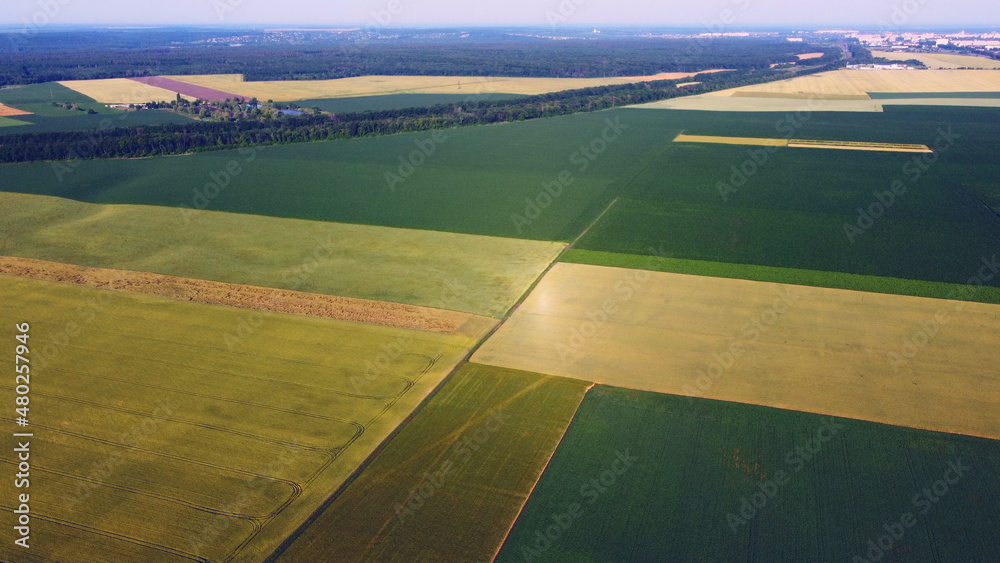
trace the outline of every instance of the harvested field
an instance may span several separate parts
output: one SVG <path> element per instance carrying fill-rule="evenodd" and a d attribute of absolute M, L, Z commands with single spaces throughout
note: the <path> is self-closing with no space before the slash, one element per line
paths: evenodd
<path fill-rule="evenodd" d="M 31 555 L 47 561 L 260 561 L 305 521 L 413 411 L 466 354 L 474 338 L 280 313 L 256 316 L 242 310 L 0 275 L 0 314 L 4 338 L 14 341 L 15 322 L 30 322 L 30 421 L 32 454 L 31 521 L 42 523 L 32 536 Z M 3 542 L 0 560 L 22 561 L 11 542 Z M 14 356 L 1 360 L 4 370 L 14 372 Z M 12 451 L 0 457 L 3 467 L 12 468 Z M 13 377 L 2 395 L 13 400 Z"/>
<path fill-rule="evenodd" d="M 676 136 L 673 141 L 678 142 L 703 143 L 735 145 L 770 146 L 783 147 L 788 146 L 788 139 L 782 139 L 755 138 L 745 137 L 730 137 L 716 136 L 694 135 L 687 135 L 682 133 Z"/>
<path fill-rule="evenodd" d="M 797 55 L 799 60 L 810 60 L 823 57 L 826 54 L 822 52 L 817 52 L 815 53 L 811 53 L 801 54 Z"/>
<path fill-rule="evenodd" d="M 862 142 L 818 140 L 793 139 L 789 139 L 787 146 L 791 148 L 811 148 L 845 150 L 856 150 L 890 152 L 927 153 L 933 153 L 929 146 L 918 144 L 892 143 Z"/>
<path fill-rule="evenodd" d="M 142 272 L 86 267 L 26 258 L 0 256 L 0 274 L 150 295 L 178 300 L 220 305 L 265 311 L 305 315 L 403 328 L 449 333 L 461 333 L 473 337 L 481 337 L 495 324 L 491 319 L 452 311 L 392 303 L 185 278 Z"/>
<path fill-rule="evenodd" d="M 812 148 L 900 152 L 930 153 L 934 151 L 925 145 L 842 141 L 807 140 L 797 139 L 780 139 L 689 135 L 681 134 L 674 138 L 674 142 L 684 142 L 737 145 L 767 146 L 801 148 Z"/>
<path fill-rule="evenodd" d="M 330 98 L 409 93 L 440 94 L 465 94 L 469 96 L 486 93 L 499 93 L 533 95 L 580 88 L 648 81 L 681 79 L 695 76 L 702 73 L 662 73 L 649 76 L 598 78 L 557 78 L 414 76 L 367 76 L 330 80 L 302 81 L 272 81 L 244 82 L 242 75 L 206 75 L 172 76 L 166 78 L 264 100 L 295 101 L 314 98 Z M 712 70 L 704 73 L 725 71 Z"/>
<path fill-rule="evenodd" d="M 908 60 L 912 59 L 919 60 L 930 69 L 960 69 L 964 68 L 981 69 L 1000 69 L 1000 61 L 985 57 L 936 53 L 916 53 L 873 51 L 872 56 L 877 57 L 882 57 L 892 60 Z"/>
<path fill-rule="evenodd" d="M 176 98 L 177 93 L 167 89 L 141 83 L 131 79 L 123 78 L 109 79 L 81 80 L 62 81 L 58 83 L 104 104 L 137 104 L 155 101 L 170 101 Z M 186 99 L 194 101 L 194 97 L 181 95 Z"/>
<path fill-rule="evenodd" d="M 363 471 L 291 544 L 278 561 L 284 562 L 397 561 L 403 563 L 418 561 L 490 561 L 495 555 L 576 412 L 590 384 L 582 381 L 469 364 L 463 367 Z"/>
<path fill-rule="evenodd" d="M 880 71 L 856 70 L 839 70 L 763 84 L 640 105 L 633 107 L 719 111 L 810 111 L 881 112 L 884 105 L 972 105 L 988 107 L 998 107 L 996 100 L 982 99 L 957 100 L 948 98 L 915 100 L 870 100 L 868 93 L 922 93 L 979 92 L 988 93 L 1000 91 L 1000 72 L 972 70 Z"/>
<path fill-rule="evenodd" d="M 94 267 L 140 271 L 205 280 L 416 305 L 496 317 L 505 313 L 563 248 L 563 244 L 457 234 L 265 217 L 254 215 L 148 206 L 87 204 L 60 198 L 0 192 L 0 207 L 9 211 L 0 227 L 0 254 Z"/>
<path fill-rule="evenodd" d="M 588 379 L 610 385 L 764 405 L 933 430 L 1000 439 L 1000 371 L 993 359 L 993 341 L 1000 327 L 1000 306 L 962 302 L 559 263 L 549 272 L 520 308 L 472 358 L 478 363 Z"/>
<path fill-rule="evenodd" d="M 838 70 L 780 81 L 712 93 L 717 96 L 729 96 L 735 91 L 768 93 L 801 94 L 822 96 L 833 95 L 864 95 L 871 92 L 1000 92 L 1000 72 L 987 72 L 972 70 L 884 71 L 852 70 Z"/>
<path fill-rule="evenodd" d="M 8 117 L 22 115 L 30 115 L 32 112 L 22 110 L 12 107 L 0 103 L 0 117 Z"/>
<path fill-rule="evenodd" d="M 497 558 L 496 562 L 555 561 L 988 561 L 1000 546 L 996 531 L 1000 525 L 1000 441 L 945 434 L 792 411 L 598 386 L 590 391 Z M 886 530 L 901 529 L 900 515 L 908 511 L 913 517 L 911 529 L 888 536 Z M 948 475 L 947 494 L 924 496 L 927 487 L 944 487 L 943 476 Z M 892 545 L 888 553 L 874 550 L 868 541 Z M 552 524 L 573 522 L 560 530 Z M 566 513 L 576 504 L 575 519 Z"/>
<path fill-rule="evenodd" d="M 244 99 L 236 94 L 221 91 L 174 80 L 167 78 L 157 76 L 153 77 L 131 78 L 137 82 L 177 93 L 190 98 L 198 98 L 208 101 L 218 101 L 228 99 Z"/>
<path fill-rule="evenodd" d="M 827 99 L 812 96 L 770 95 L 763 96 L 747 95 L 715 96 L 711 94 L 698 95 L 676 98 L 628 107 L 643 109 L 668 109 L 725 112 L 801 112 L 805 113 L 818 112 L 883 112 L 883 100 L 875 101 L 867 99 Z"/>

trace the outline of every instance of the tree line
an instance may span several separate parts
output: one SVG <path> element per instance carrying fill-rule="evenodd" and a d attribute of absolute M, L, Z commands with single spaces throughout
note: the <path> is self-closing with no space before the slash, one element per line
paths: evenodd
<path fill-rule="evenodd" d="M 0 162 L 9 163 L 34 161 L 148 157 L 257 146 L 340 139 L 476 125 L 504 123 L 592 111 L 765 82 L 789 77 L 791 73 L 769 69 L 719 73 L 704 76 L 700 85 L 678 89 L 676 80 L 647 82 L 589 88 L 501 100 L 487 101 L 472 99 L 463 102 L 425 107 L 337 114 L 310 114 L 295 116 L 268 114 L 232 121 L 203 121 L 184 124 L 152 125 L 91 131 L 47 132 L 0 135 Z M 812 68 L 798 74 L 818 72 L 835 68 L 835 63 Z"/>

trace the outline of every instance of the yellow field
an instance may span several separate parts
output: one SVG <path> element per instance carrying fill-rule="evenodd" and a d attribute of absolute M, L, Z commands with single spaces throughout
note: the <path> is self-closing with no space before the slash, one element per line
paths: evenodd
<path fill-rule="evenodd" d="M 783 147 L 788 146 L 788 139 L 776 139 L 741 137 L 707 136 L 699 135 L 688 135 L 681 133 L 674 138 L 674 142 L 710 143 L 715 144 L 743 145 L 764 146 L 774 146 Z"/>
<path fill-rule="evenodd" d="M 1000 107 L 997 99 L 921 98 L 886 100 L 870 100 L 868 93 L 1000 92 L 1000 72 L 972 70 L 873 71 L 867 70 L 839 70 L 785 80 L 634 106 L 641 108 L 681 109 L 718 111 L 827 111 L 882 112 L 885 105 L 938 105 Z"/>
<path fill-rule="evenodd" d="M 801 60 L 810 60 L 823 57 L 826 54 L 822 52 L 818 52 L 814 53 L 800 54 L 796 56 Z"/>
<path fill-rule="evenodd" d="M 1000 439 L 1000 376 L 992 343 L 1000 327 L 1000 306 L 983 304 L 571 264 L 557 264 L 509 321 L 472 357 L 478 363 L 580 378 L 616 386 L 742 402 Z M 914 349 L 907 348 L 904 339 L 914 340 Z"/>
<path fill-rule="evenodd" d="M 865 95 L 871 92 L 892 92 L 907 93 L 930 92 L 1000 92 L 1000 72 L 988 72 L 972 70 L 881 71 L 859 70 L 839 70 L 764 84 L 755 85 L 713 93 L 720 96 L 731 96 L 733 91 L 815 95 L 820 97 L 830 95 Z"/>
<path fill-rule="evenodd" d="M 176 99 L 177 94 L 172 91 L 123 78 L 110 79 L 60 81 L 58 83 L 92 98 L 98 102 L 108 104 L 119 104 L 144 103 L 154 101 L 170 101 Z M 182 96 L 183 98 L 193 101 L 194 97 Z"/>
<path fill-rule="evenodd" d="M 919 60 L 931 69 L 948 69 L 967 68 L 1000 69 L 1000 61 L 977 56 L 944 54 L 927 54 L 873 51 L 872 55 L 876 57 L 882 57 L 893 60 L 907 60 L 912 59 Z"/>
<path fill-rule="evenodd" d="M 31 558 L 9 540 L 0 545 L 0 561 L 47 561 L 100 562 L 261 561 L 316 510 L 463 359 L 475 338 L 278 313 L 255 318 L 242 310 L 0 275 L 0 320 L 4 339 L 14 341 L 15 323 L 30 322 L 30 410 L 26 432 L 32 432 L 30 462 Z M 13 450 L 0 456 L 4 470 L 17 469 Z M 14 374 L 15 357 L 10 353 L 0 363 L 6 373 Z M 14 376 L 0 394 L 14 405 Z M 6 499 L 14 499 L 13 478 L 0 488 Z"/>
<path fill-rule="evenodd" d="M 679 79 L 695 76 L 700 73 L 662 73 L 656 75 L 640 77 L 585 78 L 556 78 L 413 76 L 368 76 L 328 80 L 298 81 L 272 81 L 244 82 L 242 75 L 206 75 L 166 76 L 171 79 L 264 100 L 293 101 L 308 99 L 364 96 L 407 93 L 463 94 L 473 95 L 483 93 L 503 93 L 533 95 L 572 89 L 656 80 Z"/>
<path fill-rule="evenodd" d="M 876 151 L 889 152 L 907 152 L 928 153 L 933 152 L 927 145 L 911 144 L 892 144 L 886 143 L 789 139 L 734 137 L 689 135 L 682 133 L 676 136 L 673 142 L 685 142 L 719 144 L 786 147 Z"/>

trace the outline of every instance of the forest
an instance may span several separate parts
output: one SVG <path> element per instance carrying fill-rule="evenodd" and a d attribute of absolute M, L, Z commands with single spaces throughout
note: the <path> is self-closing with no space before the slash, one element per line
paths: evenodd
<path fill-rule="evenodd" d="M 241 42 L 224 44 L 206 39 L 203 33 L 184 37 L 187 41 L 179 45 L 159 45 L 159 41 L 143 41 L 135 36 L 58 50 L 72 43 L 73 33 L 44 33 L 22 42 L 17 34 L 0 34 L 0 85 L 28 84 L 54 81 L 167 75 L 240 73 L 249 81 L 327 79 L 367 75 L 408 75 L 566 77 L 644 76 L 664 72 L 690 72 L 712 69 L 767 69 L 774 63 L 796 63 L 795 54 L 812 51 L 829 53 L 825 58 L 809 61 L 809 66 L 837 61 L 841 51 L 834 47 L 792 43 L 780 38 L 705 38 L 683 39 L 657 38 L 611 38 L 556 41 L 533 38 L 500 38 L 494 34 L 475 41 L 368 40 L 366 35 L 346 35 L 309 45 L 269 44 L 260 33 L 226 39 Z"/>

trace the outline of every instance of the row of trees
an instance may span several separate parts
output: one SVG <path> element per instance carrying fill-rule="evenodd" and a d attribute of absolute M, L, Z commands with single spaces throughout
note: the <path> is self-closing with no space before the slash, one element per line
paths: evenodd
<path fill-rule="evenodd" d="M 675 81 L 659 81 L 592 88 L 494 101 L 470 100 L 466 102 L 425 107 L 331 115 L 303 115 L 299 116 L 263 115 L 258 118 L 233 121 L 205 121 L 179 125 L 165 125 L 119 128 L 96 132 L 58 132 L 0 135 L 0 162 L 145 157 L 265 145 L 338 139 L 474 125 L 501 123 L 556 116 L 661 100 L 683 95 L 759 83 L 788 77 L 790 73 L 765 69 L 707 75 L 702 84 L 691 89 L 678 89 Z M 828 70 L 834 65 L 824 65 L 805 72 Z"/>

